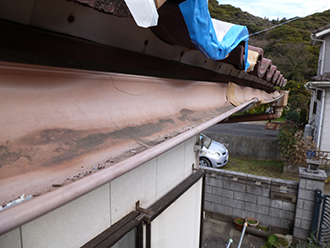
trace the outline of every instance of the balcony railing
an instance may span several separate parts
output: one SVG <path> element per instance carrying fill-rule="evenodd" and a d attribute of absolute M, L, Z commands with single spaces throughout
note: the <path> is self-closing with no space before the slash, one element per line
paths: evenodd
<path fill-rule="evenodd" d="M 312 151 L 308 151 L 307 156 L 307 163 L 312 160 L 313 161 L 317 161 L 317 163 L 321 166 L 330 166 L 330 151 L 310 150 Z"/>

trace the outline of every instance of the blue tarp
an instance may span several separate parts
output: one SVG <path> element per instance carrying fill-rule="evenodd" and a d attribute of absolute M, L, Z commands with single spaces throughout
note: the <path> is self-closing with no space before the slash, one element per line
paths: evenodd
<path fill-rule="evenodd" d="M 191 38 L 192 43 L 208 58 L 215 60 L 221 60 L 226 58 L 226 57 L 240 42 L 245 41 L 245 71 L 249 66 L 247 61 L 248 49 L 248 44 L 249 34 L 247 28 L 244 26 L 223 22 L 212 19 L 209 13 L 207 0 L 186 0 L 179 5 Z"/>

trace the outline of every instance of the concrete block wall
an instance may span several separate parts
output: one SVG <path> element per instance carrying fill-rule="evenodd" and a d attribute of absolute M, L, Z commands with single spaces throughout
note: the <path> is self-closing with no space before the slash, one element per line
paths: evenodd
<path fill-rule="evenodd" d="M 314 207 L 315 197 L 315 190 L 318 189 L 322 191 L 324 190 L 324 182 L 327 177 L 325 171 L 321 170 L 317 173 L 308 173 L 305 168 L 299 166 L 299 174 L 300 176 L 297 205 L 296 208 L 295 223 L 293 237 L 301 239 L 305 239 L 310 236 L 310 233 L 312 224 Z"/>
<path fill-rule="evenodd" d="M 219 142 L 225 144 L 229 152 L 230 156 L 238 157 L 251 158 L 257 158 L 260 160 L 273 160 L 280 161 L 282 160 L 278 143 L 278 137 L 252 137 L 241 135 L 235 135 L 222 133 L 218 133 L 205 131 L 203 133 L 210 137 L 214 140 Z"/>
<path fill-rule="evenodd" d="M 266 177 L 262 177 L 250 174 L 210 168 L 206 169 L 205 190 L 205 210 L 234 218 L 239 217 L 245 218 L 250 217 L 257 218 L 261 224 L 268 226 L 272 226 L 278 229 L 290 232 L 294 224 L 297 194 L 298 190 L 298 182 L 289 181 Z"/>

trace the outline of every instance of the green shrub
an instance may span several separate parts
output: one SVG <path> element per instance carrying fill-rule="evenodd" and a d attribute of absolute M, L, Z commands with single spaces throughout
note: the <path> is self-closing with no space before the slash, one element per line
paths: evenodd
<path fill-rule="evenodd" d="M 293 122 L 289 120 L 285 122 L 285 124 L 280 128 L 279 133 L 279 143 L 281 151 L 281 154 L 284 159 L 288 161 L 293 156 L 294 150 L 294 146 L 296 143 L 296 141 L 294 137 L 295 133 L 299 130 L 298 126 Z"/>
<path fill-rule="evenodd" d="M 297 124 L 290 120 L 287 120 L 284 125 L 280 128 L 279 135 L 279 143 L 282 157 L 287 161 L 297 164 L 306 165 L 307 153 L 308 151 L 316 149 L 316 144 L 312 141 L 311 137 L 304 138 L 304 133 L 299 129 Z"/>
<path fill-rule="evenodd" d="M 286 119 L 293 122 L 294 124 L 299 125 L 300 123 L 300 116 L 297 110 L 295 109 L 293 110 L 289 110 L 286 115 Z"/>

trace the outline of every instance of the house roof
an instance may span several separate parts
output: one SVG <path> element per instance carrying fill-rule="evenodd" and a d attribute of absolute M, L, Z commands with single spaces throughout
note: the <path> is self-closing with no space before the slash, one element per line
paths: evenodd
<path fill-rule="evenodd" d="M 321 37 L 326 34 L 330 33 L 330 24 L 327 25 L 323 27 L 321 27 L 313 31 L 312 32 L 313 35 L 317 38 Z"/>
<path fill-rule="evenodd" d="M 204 74 L 204 80 L 215 81 L 221 80 L 232 81 L 241 85 L 245 85 L 269 91 L 275 91 L 275 86 L 284 87 L 287 81 L 270 59 L 264 58 L 263 53 L 263 49 L 258 47 L 248 46 L 243 40 L 239 44 L 235 46 L 225 59 L 209 61 L 207 57 L 203 56 L 201 65 L 197 64 L 198 67 L 207 68 L 217 73 L 215 77 L 213 72 L 208 76 Z M 189 64 L 192 63 L 184 58 L 191 56 L 192 51 L 197 50 L 196 44 L 193 44 L 192 39 L 189 34 L 186 22 L 182 14 L 178 3 L 167 1 L 158 10 L 158 26 L 150 27 L 151 31 L 159 38 L 169 44 L 184 47 L 190 50 L 186 51 L 187 56 L 184 53 L 179 63 L 183 64 L 196 66 L 196 64 Z M 110 14 L 117 15 L 118 11 L 120 16 L 125 12 L 125 6 L 119 1 L 101 1 L 100 5 L 98 0 L 74 0 L 77 2 L 85 4 L 98 10 L 104 11 Z M 249 65 L 248 73 L 244 70 L 246 66 L 246 55 L 247 53 Z M 189 80 L 189 73 L 184 76 Z M 202 26 L 200 29 L 206 28 Z M 204 37 L 204 34 L 199 35 Z M 130 16 L 126 14 L 124 16 Z M 219 32 L 223 32 L 221 29 Z M 156 53 L 154 56 L 158 56 Z"/>
<path fill-rule="evenodd" d="M 324 73 L 320 75 L 313 77 L 312 81 L 330 81 L 330 72 L 325 72 L 327 73 Z"/>

